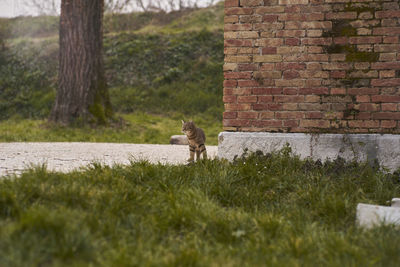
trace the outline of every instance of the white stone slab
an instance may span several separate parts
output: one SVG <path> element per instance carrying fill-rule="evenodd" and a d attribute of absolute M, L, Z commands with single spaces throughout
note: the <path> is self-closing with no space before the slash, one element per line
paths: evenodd
<path fill-rule="evenodd" d="M 400 225 L 400 208 L 396 207 L 390 207 L 374 205 L 366 204 L 358 204 L 357 209 L 356 217 L 358 225 L 363 227 L 370 228 L 374 226 L 378 226 L 384 224 L 393 224 Z"/>
<path fill-rule="evenodd" d="M 268 153 L 279 150 L 287 144 L 291 146 L 293 152 L 303 158 L 311 158 L 315 160 L 319 159 L 323 160 L 330 159 L 332 160 L 341 157 L 347 160 L 367 161 L 371 162 L 378 161 L 381 166 L 385 166 L 392 171 L 400 167 L 400 135 L 362 134 L 316 134 L 294 133 L 273 133 L 263 132 L 259 133 L 247 132 L 221 132 L 219 136 L 218 157 L 233 160 L 236 155 L 241 156 L 247 148 L 250 153 L 259 150 L 264 153 Z"/>

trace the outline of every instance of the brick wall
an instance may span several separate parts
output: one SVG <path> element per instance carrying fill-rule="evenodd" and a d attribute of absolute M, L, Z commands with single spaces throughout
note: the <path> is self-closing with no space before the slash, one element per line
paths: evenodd
<path fill-rule="evenodd" d="M 400 133 L 400 16 L 399 1 L 343 0 L 225 0 L 225 31 L 224 98 L 225 109 L 223 123 L 225 131 L 314 132 L 351 133 Z"/>

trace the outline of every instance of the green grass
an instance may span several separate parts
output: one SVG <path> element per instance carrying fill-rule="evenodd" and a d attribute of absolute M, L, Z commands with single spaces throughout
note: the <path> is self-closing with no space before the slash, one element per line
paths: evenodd
<path fill-rule="evenodd" d="M 358 202 L 382 204 L 400 194 L 400 185 L 397 177 L 376 170 L 367 165 L 347 164 L 340 160 L 323 164 L 318 162 L 304 161 L 292 156 L 287 148 L 280 152 L 265 156 L 250 156 L 247 160 L 240 159 L 232 163 L 217 160 L 205 161 L 188 166 L 152 165 L 145 162 L 133 163 L 128 166 L 105 167 L 95 163 L 83 170 L 66 174 L 47 172 L 43 166 L 28 170 L 18 179 L 0 179 L 0 266 L 131 266 L 398 266 L 400 237 L 399 227 L 383 226 L 368 230 L 355 227 L 355 209 Z"/>
<path fill-rule="evenodd" d="M 222 131 L 222 125 L 219 120 L 210 118 L 207 119 L 203 116 L 194 116 L 189 118 L 182 115 L 176 114 L 169 116 L 153 115 L 140 112 L 136 112 L 131 114 L 124 114 L 121 116 L 125 122 L 119 126 L 107 127 L 98 127 L 92 128 L 88 126 L 84 127 L 65 127 L 53 125 L 49 125 L 45 120 L 17 119 L 12 119 L 0 121 L 0 142 L 102 142 L 125 143 L 139 143 L 162 144 L 168 144 L 171 135 L 181 134 L 181 119 L 193 119 L 199 127 L 203 128 L 206 134 L 208 145 L 217 145 L 217 139 L 218 133 Z"/>

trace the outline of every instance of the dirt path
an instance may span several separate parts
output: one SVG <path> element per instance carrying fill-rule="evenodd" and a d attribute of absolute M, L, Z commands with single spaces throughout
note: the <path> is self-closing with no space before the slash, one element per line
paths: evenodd
<path fill-rule="evenodd" d="M 67 172 L 89 164 L 92 162 L 98 162 L 109 165 L 116 163 L 121 164 L 129 164 L 131 160 L 137 160 L 146 159 L 153 163 L 172 164 L 183 164 L 189 156 L 188 146 L 178 145 L 162 145 L 140 144 L 93 143 L 72 143 L 66 142 L 64 143 L 0 143 L 0 176 L 11 174 L 17 174 L 28 167 L 34 165 L 46 164 L 48 169 L 58 171 Z M 207 146 L 208 156 L 214 158 L 217 154 L 217 146 Z"/>

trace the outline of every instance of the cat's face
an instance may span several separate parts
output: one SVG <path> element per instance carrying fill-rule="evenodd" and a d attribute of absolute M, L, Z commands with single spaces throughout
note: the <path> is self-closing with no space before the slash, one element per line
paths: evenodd
<path fill-rule="evenodd" d="M 190 133 L 194 132 L 195 128 L 195 124 L 191 121 L 186 122 L 182 120 L 182 132 L 186 134 L 190 134 Z"/>

